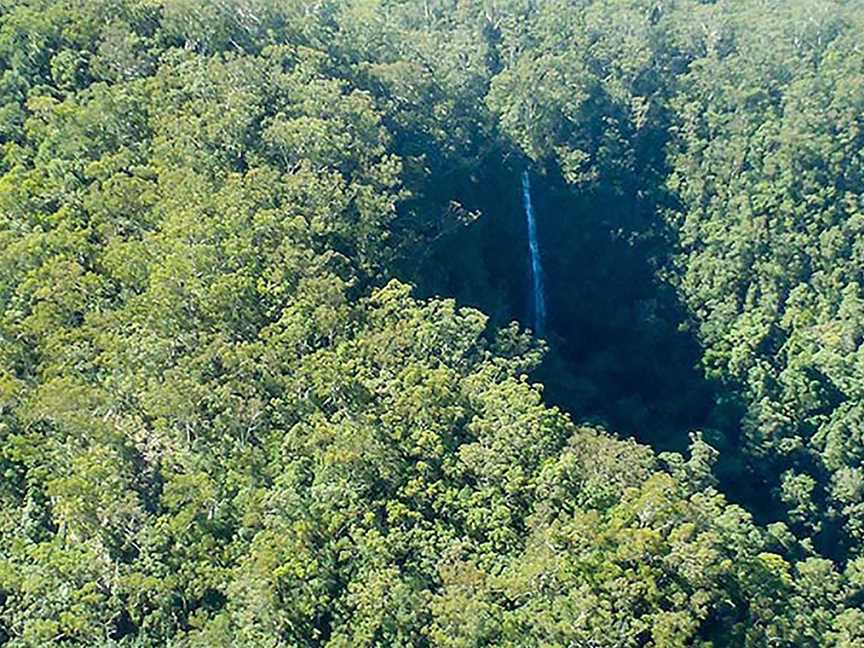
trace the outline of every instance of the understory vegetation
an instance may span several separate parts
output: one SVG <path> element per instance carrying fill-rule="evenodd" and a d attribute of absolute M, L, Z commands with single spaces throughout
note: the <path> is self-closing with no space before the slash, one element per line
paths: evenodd
<path fill-rule="evenodd" d="M 864 6 L 856 0 L 0 0 L 0 646 L 417 648 L 864 647 Z M 543 340 L 530 329 L 530 271 L 519 177 L 532 177 L 550 318 Z"/>

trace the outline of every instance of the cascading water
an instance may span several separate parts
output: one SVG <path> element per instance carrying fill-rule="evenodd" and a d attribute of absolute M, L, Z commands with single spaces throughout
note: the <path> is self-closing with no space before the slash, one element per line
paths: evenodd
<path fill-rule="evenodd" d="M 522 175 L 523 203 L 527 224 L 532 280 L 532 299 L 534 323 L 534 330 L 537 335 L 544 335 L 546 322 L 546 309 L 543 272 L 537 235 L 537 229 L 531 194 L 531 186 L 529 173 L 526 169 Z"/>

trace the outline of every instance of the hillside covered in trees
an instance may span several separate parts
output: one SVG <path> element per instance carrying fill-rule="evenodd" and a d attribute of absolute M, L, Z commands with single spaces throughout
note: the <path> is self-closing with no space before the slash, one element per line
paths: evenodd
<path fill-rule="evenodd" d="M 864 4 L 858 0 L 0 0 L 0 647 L 390 648 L 864 647 Z M 534 333 L 522 175 L 531 182 L 549 322 L 542 337 Z"/>

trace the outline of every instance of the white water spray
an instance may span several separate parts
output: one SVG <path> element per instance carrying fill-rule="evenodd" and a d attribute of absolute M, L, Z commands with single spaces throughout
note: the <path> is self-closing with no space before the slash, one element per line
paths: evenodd
<path fill-rule="evenodd" d="M 523 202 L 527 225 L 532 278 L 532 298 L 534 322 L 534 330 L 537 335 L 544 336 L 546 321 L 546 309 L 543 273 L 537 234 L 537 229 L 531 195 L 531 188 L 529 172 L 524 170 L 522 176 Z"/>

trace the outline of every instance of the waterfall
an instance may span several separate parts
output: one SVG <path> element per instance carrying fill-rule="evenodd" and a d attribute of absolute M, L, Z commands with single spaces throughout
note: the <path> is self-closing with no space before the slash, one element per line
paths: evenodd
<path fill-rule="evenodd" d="M 537 234 L 537 229 L 531 194 L 530 174 L 525 170 L 522 175 L 523 201 L 527 224 L 532 280 L 532 300 L 534 323 L 534 332 L 541 336 L 545 334 L 546 314 L 543 273 Z"/>

